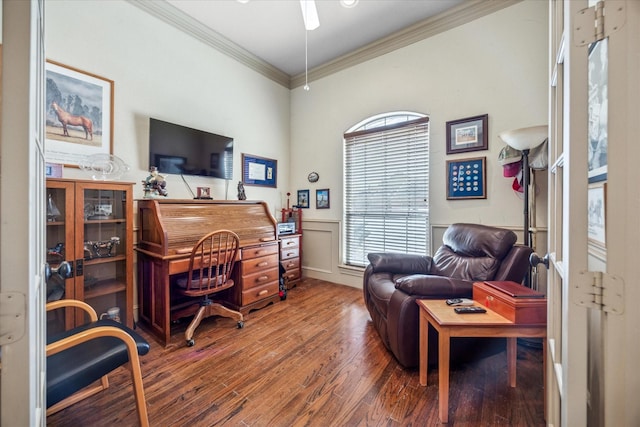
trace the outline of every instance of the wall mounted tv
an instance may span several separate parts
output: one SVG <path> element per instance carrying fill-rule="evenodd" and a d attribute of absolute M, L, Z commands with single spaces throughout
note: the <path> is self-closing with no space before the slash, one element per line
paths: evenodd
<path fill-rule="evenodd" d="M 160 173 L 169 174 L 194 175 L 220 178 L 230 180 L 233 176 L 233 138 L 215 134 L 155 119 L 150 117 L 149 150 L 149 166 L 156 166 Z"/>

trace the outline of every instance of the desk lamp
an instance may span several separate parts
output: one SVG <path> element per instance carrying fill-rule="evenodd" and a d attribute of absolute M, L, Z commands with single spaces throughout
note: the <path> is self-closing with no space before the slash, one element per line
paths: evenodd
<path fill-rule="evenodd" d="M 529 156 L 530 150 L 542 144 L 547 139 L 548 129 L 548 125 L 541 125 L 539 126 L 527 127 L 503 132 L 498 135 L 501 140 L 511 147 L 522 152 L 523 193 L 524 197 L 524 244 L 531 247 L 531 239 L 529 227 L 529 187 L 530 175 Z M 530 282 L 529 274 L 527 274 L 526 281 L 528 287 Z"/>

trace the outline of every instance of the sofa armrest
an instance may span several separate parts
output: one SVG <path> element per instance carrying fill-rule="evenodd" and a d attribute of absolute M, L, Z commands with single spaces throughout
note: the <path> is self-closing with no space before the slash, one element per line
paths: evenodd
<path fill-rule="evenodd" d="M 442 276 L 418 274 L 402 277 L 395 281 L 395 288 L 409 295 L 421 298 L 434 299 L 445 299 L 457 297 L 464 297 L 471 298 L 473 291 L 473 281 L 470 281 Z"/>
<path fill-rule="evenodd" d="M 432 262 L 432 257 L 426 256 L 397 253 L 369 253 L 368 256 L 373 272 L 386 272 L 400 274 L 427 273 L 431 270 Z"/>

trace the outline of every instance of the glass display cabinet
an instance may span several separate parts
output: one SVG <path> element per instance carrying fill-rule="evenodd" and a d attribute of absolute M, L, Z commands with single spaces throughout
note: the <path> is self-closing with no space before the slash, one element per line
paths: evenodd
<path fill-rule="evenodd" d="M 46 234 L 47 262 L 54 271 L 65 261 L 71 266 L 64 275 L 53 273 L 47 284 L 47 301 L 69 298 L 85 301 L 95 309 L 99 316 L 108 316 L 133 328 L 133 201 L 132 197 L 133 183 L 60 179 L 47 179 L 47 220 Z M 85 322 L 84 313 L 75 314 L 69 309 L 64 313 L 51 312 L 47 320 L 48 333 L 58 332 Z M 59 272 L 66 271 L 60 267 Z"/>

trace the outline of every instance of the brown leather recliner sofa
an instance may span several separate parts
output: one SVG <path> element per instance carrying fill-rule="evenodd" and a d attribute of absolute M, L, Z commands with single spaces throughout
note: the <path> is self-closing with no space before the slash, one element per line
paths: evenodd
<path fill-rule="evenodd" d="M 415 299 L 472 298 L 473 281 L 506 280 L 521 283 L 529 265 L 530 248 L 516 243 L 517 237 L 513 231 L 484 225 L 459 223 L 449 226 L 443 235 L 443 244 L 432 257 L 397 253 L 369 253 L 368 257 L 370 262 L 365 271 L 363 279 L 364 300 L 373 322 L 384 344 L 393 354 L 402 366 L 411 368 L 419 366 L 419 310 Z M 482 353 L 491 340 L 474 338 L 456 338 L 451 343 L 451 358 L 454 363 L 464 361 L 478 353 Z M 437 333 L 430 329 L 428 341 L 429 350 L 428 361 L 433 364 L 437 359 Z"/>

